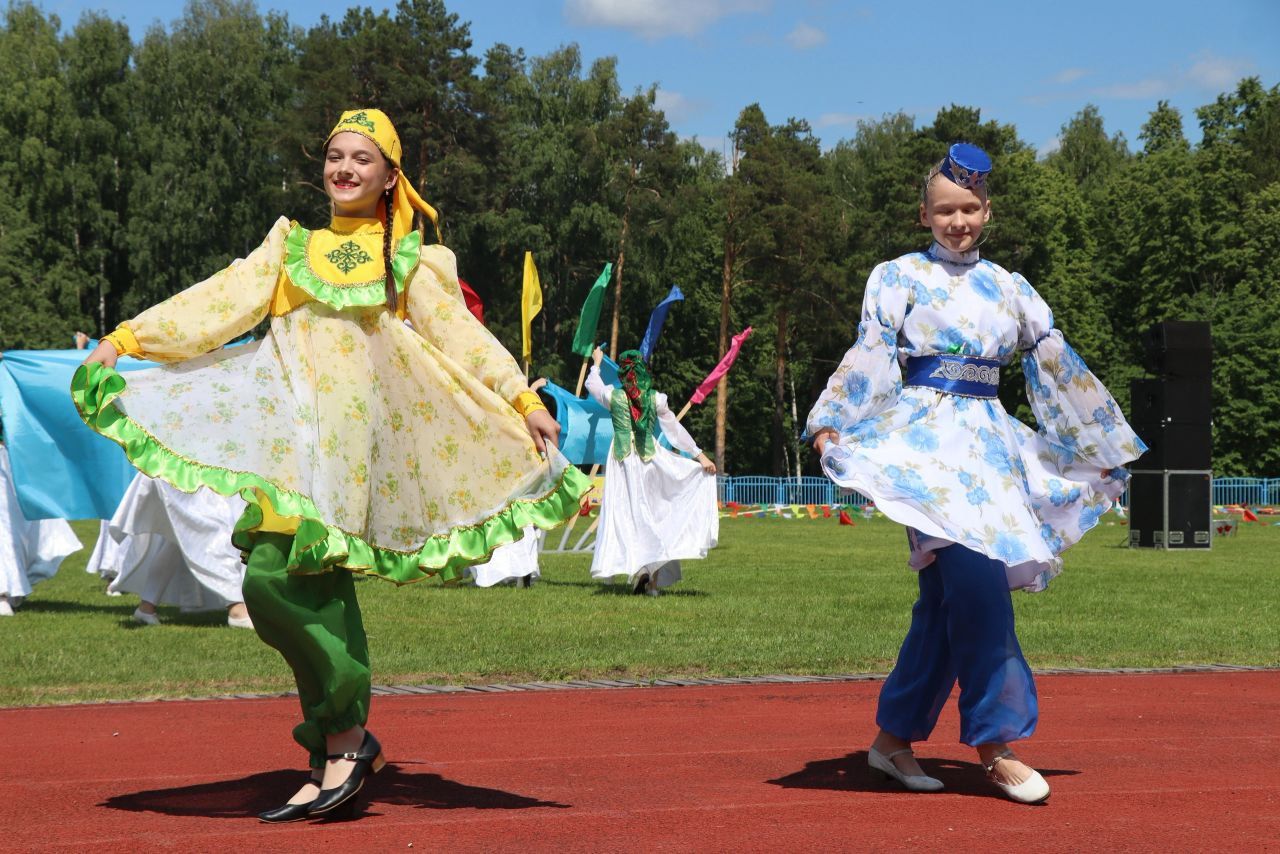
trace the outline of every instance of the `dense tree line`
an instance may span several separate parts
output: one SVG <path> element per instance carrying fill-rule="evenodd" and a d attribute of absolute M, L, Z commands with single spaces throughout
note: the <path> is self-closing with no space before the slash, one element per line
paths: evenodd
<path fill-rule="evenodd" d="M 77 329 L 99 333 L 253 249 L 279 214 L 322 226 L 328 210 L 320 184 L 319 143 L 342 108 L 377 105 L 396 119 L 406 150 L 406 176 L 442 213 L 443 240 L 457 252 L 462 275 L 484 296 L 489 325 L 513 350 L 518 347 L 520 261 L 527 249 L 538 259 L 545 305 L 535 324 L 534 371 L 572 386 L 581 363 L 569 350 L 582 300 L 606 261 L 615 267 L 598 335 L 617 351 L 637 345 L 652 306 L 677 282 L 688 298 L 673 311 L 653 362 L 659 385 L 681 402 L 744 326 L 756 331 L 715 400 L 693 410 L 687 423 L 729 473 L 793 473 L 814 463 L 798 444 L 799 422 L 855 334 L 865 278 L 876 263 L 926 244 L 916 213 L 922 176 L 955 139 L 975 141 L 997 157 L 987 257 L 1028 277 L 1054 308 L 1059 327 L 1125 404 L 1129 380 L 1141 374 L 1138 332 L 1161 318 L 1204 318 L 1215 324 L 1215 466 L 1220 473 L 1280 476 L 1280 90 L 1251 77 L 1196 112 L 1203 138 L 1194 144 L 1182 134 L 1182 117 L 1165 103 L 1156 104 L 1133 149 L 1090 106 L 1063 124 L 1060 149 L 1041 160 L 1011 125 L 983 119 L 976 109 L 952 105 L 924 124 L 903 113 L 860 124 L 854 136 L 824 151 L 805 120 L 770 121 L 756 104 L 742 109 L 725 154 L 676 137 L 649 90 L 622 92 L 613 58 L 585 67 L 575 45 L 536 58 L 501 43 L 475 56 L 467 24 L 438 0 L 402 0 L 390 13 L 358 8 L 304 30 L 237 0 L 194 0 L 178 21 L 135 38 L 122 23 L 89 13 L 64 33 L 57 19 L 24 2 L 11 4 L 0 22 L 0 332 L 4 348 L 66 347 Z M 1027 414 L 1016 368 L 1001 389 L 1012 410 Z"/>

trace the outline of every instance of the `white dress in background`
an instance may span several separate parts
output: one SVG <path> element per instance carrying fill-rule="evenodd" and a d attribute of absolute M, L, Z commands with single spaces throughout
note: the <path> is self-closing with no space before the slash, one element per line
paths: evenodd
<path fill-rule="evenodd" d="M 535 526 L 527 526 L 520 540 L 502 546 L 495 550 L 489 561 L 468 567 L 468 573 L 478 587 L 489 587 L 508 582 L 517 582 L 524 578 L 535 579 L 541 577 L 538 562 L 539 550 L 545 532 Z"/>
<path fill-rule="evenodd" d="M 61 519 L 29 521 L 22 514 L 14 487 L 7 448 L 0 444 L 0 524 L 0 596 L 6 597 L 13 606 L 31 593 L 33 585 L 54 575 L 62 562 L 67 556 L 79 550 L 82 546 L 67 522 Z"/>
<path fill-rule="evenodd" d="M 646 463 L 633 449 L 620 461 L 611 451 L 605 475 L 597 537 L 591 569 L 592 578 L 605 579 L 625 574 L 633 587 L 643 574 L 649 574 L 658 588 L 668 587 L 682 578 L 679 560 L 701 559 L 717 544 L 719 524 L 716 477 L 703 471 L 699 463 L 674 453 L 657 443 L 653 457 Z M 670 410 L 665 394 L 655 393 L 655 408 L 662 433 L 674 448 L 696 456 L 701 450 Z M 614 387 L 603 384 L 598 368 L 592 367 L 586 383 L 587 392 L 602 406 L 610 410 Z"/>
<path fill-rule="evenodd" d="M 128 592 L 156 605 L 173 605 L 188 611 L 218 610 L 243 600 L 241 590 L 245 568 L 239 551 L 231 543 L 232 529 L 246 504 L 239 496 L 228 498 L 204 489 L 189 495 L 162 481 L 137 474 L 109 523 L 103 522 L 99 540 L 85 570 L 112 579 L 107 591 L 113 594 Z"/>

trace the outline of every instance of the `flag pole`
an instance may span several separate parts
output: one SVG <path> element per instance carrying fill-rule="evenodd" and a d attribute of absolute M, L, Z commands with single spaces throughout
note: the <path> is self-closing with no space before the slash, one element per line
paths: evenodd
<path fill-rule="evenodd" d="M 584 386 L 585 378 L 587 373 L 589 361 L 590 361 L 589 357 L 584 357 L 577 383 L 575 391 L 575 397 L 580 397 Z"/>
<path fill-rule="evenodd" d="M 676 421 L 681 421 L 690 409 L 692 405 L 692 400 L 689 400 L 679 412 L 676 417 Z"/>

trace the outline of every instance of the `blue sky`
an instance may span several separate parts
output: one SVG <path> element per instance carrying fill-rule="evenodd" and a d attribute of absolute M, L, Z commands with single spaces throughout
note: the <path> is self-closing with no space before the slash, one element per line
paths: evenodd
<path fill-rule="evenodd" d="M 1193 111 L 1249 74 L 1259 76 L 1268 88 L 1280 82 L 1280 3 L 1275 0 L 1220 0 L 1211 4 L 1186 0 L 1047 3 L 1030 0 L 977 3 L 786 0 L 455 0 L 447 6 L 471 25 L 475 55 L 502 41 L 536 57 L 567 43 L 579 43 L 586 63 L 600 56 L 617 55 L 620 79 L 627 90 L 658 84 L 659 100 L 676 132 L 718 147 L 743 106 L 758 101 L 773 123 L 793 116 L 809 120 L 826 147 L 854 134 L 857 121 L 902 110 L 928 124 L 939 107 L 952 103 L 980 107 L 983 117 L 1017 125 L 1020 136 L 1043 152 L 1053 149 L 1060 126 L 1089 102 L 1098 105 L 1110 131 L 1122 131 L 1134 147 L 1141 124 L 1160 98 L 1182 110 L 1192 142 L 1199 140 Z M 126 21 L 137 40 L 149 25 L 178 17 L 182 4 L 139 0 L 43 0 L 38 4 L 70 26 L 86 8 Z M 323 14 L 340 18 L 353 0 L 258 0 L 259 8 L 284 11 L 295 25 L 310 26 Z M 382 9 L 389 0 L 362 3 Z"/>

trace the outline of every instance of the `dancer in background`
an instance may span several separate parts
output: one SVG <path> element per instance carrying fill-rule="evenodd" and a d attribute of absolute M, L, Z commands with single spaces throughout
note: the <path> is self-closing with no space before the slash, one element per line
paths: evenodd
<path fill-rule="evenodd" d="M 189 493 L 202 485 L 248 501 L 233 538 L 248 557 L 243 591 L 256 631 L 293 669 L 304 719 L 293 735 L 309 756 L 311 778 L 283 805 L 258 816 L 268 823 L 332 816 L 353 809 L 366 779 L 386 763 L 378 740 L 366 729 L 371 693 L 371 665 L 352 573 L 370 574 L 402 585 L 435 576 L 451 581 L 532 525 L 549 530 L 574 515 L 589 484 L 554 448 L 559 427 L 529 388 L 516 361 L 466 308 L 457 280 L 455 255 L 441 244 L 426 246 L 413 226 L 414 210 L 436 218 L 401 172 L 402 143 L 389 118 L 377 109 L 344 112 L 323 144 L 323 185 L 334 214 L 326 228 L 311 230 L 281 218 L 251 255 L 132 319 L 103 340 L 74 378 L 71 392 L 87 424 L 122 445 L 136 467 Z M 111 367 L 122 353 L 182 364 L 121 376 Z M 269 331 L 262 340 L 236 348 L 217 349 L 269 317 Z"/>
<path fill-rule="evenodd" d="M 1029 738 L 1039 718 L 1034 681 L 1015 634 L 1010 589 L 1042 590 L 1061 569 L 1060 554 L 1092 527 L 1126 487 L 1125 465 L 1146 450 L 1107 391 L 1054 327 L 1051 310 L 1025 279 L 979 257 L 977 244 L 991 213 L 985 181 L 992 162 L 976 145 L 956 144 L 926 178 L 919 217 L 935 238 L 929 249 L 878 265 L 867 282 L 859 334 L 808 417 L 807 427 L 828 477 L 867 496 L 883 514 L 908 527 L 911 567 L 918 571 L 919 595 L 896 665 L 882 688 L 877 716 L 880 731 L 869 751 L 870 766 L 915 791 L 941 790 L 943 783 L 924 774 L 911 752 L 911 742 L 927 739 L 958 678 L 962 742 L 975 748 L 990 779 L 1014 801 L 1034 803 L 1049 797 L 1048 783 L 1014 755 L 1008 743 Z M 1039 434 L 1005 413 L 997 397 L 1000 368 L 1020 355 Z"/>
<path fill-rule="evenodd" d="M 54 575 L 65 558 L 83 546 L 64 519 L 47 519 L 28 521 L 22 513 L 14 486 L 7 448 L 0 442 L 0 617 L 14 616 L 14 611 L 32 591 L 34 585 Z"/>
<path fill-rule="evenodd" d="M 253 629 L 253 625 L 243 601 L 242 586 L 245 568 L 241 554 L 231 541 L 232 531 L 246 504 L 239 496 L 224 497 L 206 488 L 191 494 L 183 493 L 166 483 L 138 473 L 132 481 L 111 521 L 102 521 L 98 542 L 85 569 L 110 580 L 108 595 L 131 593 L 139 596 L 141 601 L 131 620 L 146 626 L 160 625 L 156 607 L 167 604 L 188 612 L 226 609 L 229 627 Z"/>
<path fill-rule="evenodd" d="M 495 550 L 487 562 L 470 565 L 466 571 L 477 587 L 485 588 L 507 584 L 523 587 L 531 587 L 534 581 L 540 577 L 539 560 L 540 549 L 544 539 L 544 532 L 534 524 L 525 528 L 517 541 L 502 546 Z M 537 378 L 530 385 L 530 391 L 536 394 L 548 381 L 544 378 Z M 479 320 L 481 315 L 472 310 Z M 469 299 L 468 304 L 470 311 L 472 304 Z"/>
<path fill-rule="evenodd" d="M 620 389 L 604 384 L 599 373 L 603 352 L 596 347 L 586 386 L 589 395 L 612 414 L 613 445 L 605 476 L 597 538 L 591 568 L 592 578 L 608 579 L 625 574 L 634 593 L 655 596 L 682 578 L 680 560 L 702 559 L 717 544 L 719 521 L 714 463 L 707 458 L 668 407 L 666 395 L 653 390 L 651 378 L 641 353 L 633 350 L 622 353 L 619 360 Z M 678 450 L 691 455 L 692 460 L 668 450 L 658 442 L 658 431 Z"/>

